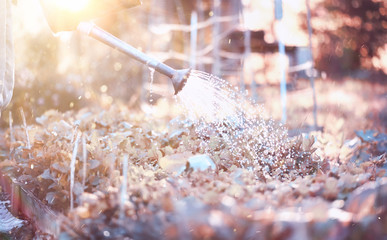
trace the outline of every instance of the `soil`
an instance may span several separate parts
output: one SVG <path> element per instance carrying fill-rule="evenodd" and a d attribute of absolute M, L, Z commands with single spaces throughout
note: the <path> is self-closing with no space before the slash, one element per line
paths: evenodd
<path fill-rule="evenodd" d="M 54 210 L 65 214 L 68 218 L 62 226 L 60 238 L 89 239 L 312 239 L 384 239 L 387 235 L 387 166 L 386 161 L 387 139 L 384 115 L 386 86 L 380 83 L 350 81 L 341 83 L 327 82 L 317 82 L 319 109 L 319 123 L 323 130 L 288 138 L 290 143 L 284 147 L 296 155 L 280 164 L 270 165 L 259 163 L 260 167 L 246 167 L 221 144 L 214 143 L 213 150 L 208 152 L 200 148 L 202 139 L 195 135 L 194 125 L 181 118 L 171 120 L 170 106 L 161 100 L 155 108 L 165 108 L 157 117 L 132 110 L 117 102 L 108 108 L 93 107 L 62 113 L 52 110 L 37 118 L 35 123 L 27 126 L 14 126 L 3 134 L 3 151 L 7 152 L 0 161 L 1 170 L 16 175 L 18 181 Z M 311 119 L 312 100 L 308 90 L 297 90 L 289 93 L 289 128 L 296 129 L 312 124 Z M 278 103 L 268 89 L 262 97 L 269 112 L 276 116 Z M 215 167 L 194 167 L 190 159 L 194 156 L 205 156 Z M 74 199 L 74 209 L 70 208 L 71 161 L 75 156 Z M 123 165 L 128 158 L 127 198 L 122 199 Z M 72 155 L 77 144 L 79 150 Z M 306 89 L 300 82 L 299 89 Z"/>

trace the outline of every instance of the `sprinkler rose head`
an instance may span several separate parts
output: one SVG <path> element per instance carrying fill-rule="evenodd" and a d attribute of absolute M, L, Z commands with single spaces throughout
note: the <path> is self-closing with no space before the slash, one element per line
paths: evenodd
<path fill-rule="evenodd" d="M 182 69 L 180 70 L 176 70 L 171 79 L 175 91 L 175 95 L 179 93 L 182 90 L 186 83 L 189 77 L 191 70 L 192 69 Z"/>

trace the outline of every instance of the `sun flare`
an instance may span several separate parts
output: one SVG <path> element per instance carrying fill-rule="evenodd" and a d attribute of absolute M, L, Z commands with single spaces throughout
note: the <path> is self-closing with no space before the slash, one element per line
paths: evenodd
<path fill-rule="evenodd" d="M 55 4 L 59 7 L 65 10 L 76 12 L 84 10 L 88 5 L 90 1 L 91 0 L 55 0 Z"/>

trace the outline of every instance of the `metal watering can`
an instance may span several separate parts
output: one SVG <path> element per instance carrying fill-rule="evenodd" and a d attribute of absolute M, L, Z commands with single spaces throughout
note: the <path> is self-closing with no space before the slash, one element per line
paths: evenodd
<path fill-rule="evenodd" d="M 150 57 L 123 41 L 100 28 L 90 21 L 92 19 L 97 18 L 109 13 L 136 6 L 141 5 L 141 0 L 40 0 L 42 7 L 48 23 L 52 31 L 55 33 L 63 31 L 70 31 L 77 30 L 102 42 L 120 51 L 134 59 L 152 68 L 171 79 L 176 94 L 182 90 L 190 74 L 190 69 L 186 69 L 176 70 Z"/>

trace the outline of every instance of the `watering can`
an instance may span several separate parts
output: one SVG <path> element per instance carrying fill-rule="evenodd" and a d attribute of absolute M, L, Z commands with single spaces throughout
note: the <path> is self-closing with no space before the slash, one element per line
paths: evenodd
<path fill-rule="evenodd" d="M 93 23 L 90 20 L 100 17 L 109 13 L 115 12 L 123 9 L 133 7 L 141 4 L 141 0 L 40 0 L 42 7 L 48 23 L 52 31 L 56 33 L 63 31 L 70 31 L 77 30 L 114 48 L 120 51 L 134 59 L 152 68 L 171 79 L 176 94 L 182 90 L 190 74 L 190 69 L 185 69 L 177 70 L 148 56 L 140 51 L 104 30 Z"/>

